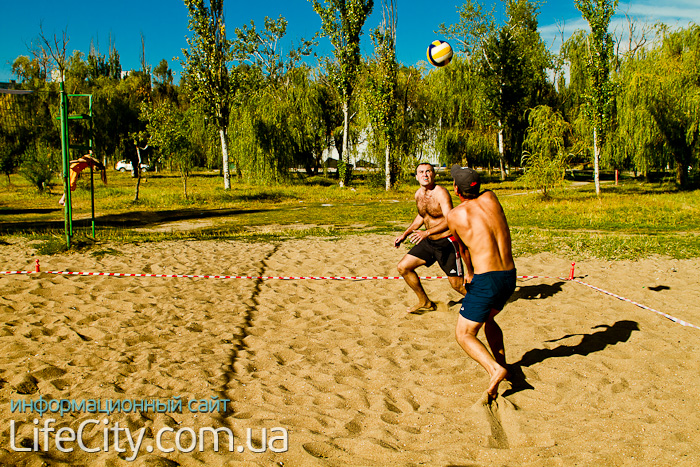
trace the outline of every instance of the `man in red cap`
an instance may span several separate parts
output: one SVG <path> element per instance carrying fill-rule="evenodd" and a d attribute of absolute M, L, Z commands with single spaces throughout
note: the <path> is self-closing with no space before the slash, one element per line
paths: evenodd
<path fill-rule="evenodd" d="M 507 375 L 503 333 L 494 318 L 503 308 L 515 289 L 517 277 L 513 258 L 510 231 L 502 207 L 495 194 L 491 190 L 480 191 L 480 177 L 474 169 L 454 165 L 451 169 L 455 193 L 460 199 L 461 203 L 447 214 L 447 221 L 450 231 L 459 238 L 465 247 L 462 255 L 467 271 L 467 293 L 462 302 L 456 330 L 457 341 L 466 353 L 486 369 L 490 377 L 487 393 L 492 398 L 496 397 L 499 384 Z M 476 336 L 483 326 L 492 355 Z"/>

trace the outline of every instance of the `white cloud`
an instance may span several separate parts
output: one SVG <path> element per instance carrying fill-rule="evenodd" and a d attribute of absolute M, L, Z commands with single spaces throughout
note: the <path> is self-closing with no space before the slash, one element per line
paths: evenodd
<path fill-rule="evenodd" d="M 700 21 L 700 1 L 680 0 L 676 0 L 663 3 L 646 1 L 622 3 L 618 4 L 618 14 L 622 14 L 626 13 L 633 17 L 646 18 L 655 22 L 660 21 L 665 23 L 671 25 L 677 22 L 681 24 Z"/>
<path fill-rule="evenodd" d="M 619 2 L 615 15 L 611 20 L 609 30 L 617 37 L 621 37 L 622 44 L 629 43 L 629 20 L 636 24 L 636 33 L 638 34 L 646 27 L 650 27 L 657 23 L 663 23 L 671 27 L 686 27 L 691 23 L 700 24 L 700 0 L 670 0 L 661 5 L 657 2 L 645 0 L 639 1 Z M 564 41 L 568 39 L 577 30 L 590 31 L 588 23 L 581 15 L 558 23 L 543 25 L 539 28 L 540 36 L 549 45 L 551 52 L 558 52 L 562 43 L 562 29 Z M 648 40 L 652 38 L 647 35 Z"/>

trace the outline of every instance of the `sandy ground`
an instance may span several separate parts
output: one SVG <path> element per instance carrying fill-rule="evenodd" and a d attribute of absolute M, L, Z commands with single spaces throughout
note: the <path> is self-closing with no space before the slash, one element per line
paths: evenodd
<path fill-rule="evenodd" d="M 515 295 L 498 318 L 505 335 L 508 362 L 512 365 L 513 383 L 504 382 L 494 403 L 485 402 L 486 372 L 464 354 L 454 339 L 459 297 L 445 280 L 424 280 L 425 289 L 439 305 L 437 312 L 405 314 L 416 299 L 401 280 L 299 280 L 73 276 L 49 274 L 0 275 L 0 461 L 7 465 L 222 466 L 700 466 L 700 329 L 680 325 L 653 312 L 558 277 L 567 277 L 573 259 L 544 254 L 515 259 L 519 275 L 552 277 L 519 280 Z M 393 237 L 369 235 L 335 239 L 290 240 L 274 244 L 251 244 L 229 241 L 190 241 L 134 245 L 101 245 L 114 253 L 101 257 L 90 253 L 37 257 L 25 240 L 12 239 L 0 248 L 0 270 L 33 270 L 37 258 L 43 271 L 266 276 L 397 276 L 395 266 L 406 250 L 392 248 Z M 639 262 L 576 261 L 576 278 L 696 325 L 700 325 L 700 260 L 677 261 L 652 256 Z M 183 408 L 165 413 L 149 408 L 130 410 L 132 401 L 167 403 L 180 399 Z M 228 428 L 234 435 L 234 453 L 223 434 L 217 451 L 201 428 Z M 123 403 L 121 413 L 91 413 L 87 404 Z M 201 401 L 229 400 L 228 404 L 201 411 Z M 60 400 L 74 401 L 78 410 L 57 412 Z M 138 452 L 129 446 L 126 432 L 143 441 Z M 442 276 L 436 266 L 419 270 L 422 276 Z"/>

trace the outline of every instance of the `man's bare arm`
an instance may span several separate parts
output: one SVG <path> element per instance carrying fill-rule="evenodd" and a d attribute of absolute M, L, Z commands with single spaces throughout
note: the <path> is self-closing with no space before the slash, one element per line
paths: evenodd
<path fill-rule="evenodd" d="M 397 249 L 401 243 L 410 235 L 420 228 L 424 223 L 423 217 L 419 213 L 414 220 L 404 233 L 395 239 L 394 245 Z"/>

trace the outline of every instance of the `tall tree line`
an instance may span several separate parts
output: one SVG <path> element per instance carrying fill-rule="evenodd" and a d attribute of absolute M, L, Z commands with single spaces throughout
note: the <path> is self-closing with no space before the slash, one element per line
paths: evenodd
<path fill-rule="evenodd" d="M 516 168 L 525 170 L 525 180 L 545 189 L 562 181 L 565 169 L 573 164 L 593 164 L 596 169 L 629 170 L 650 177 L 657 171 L 672 170 L 679 187 L 687 187 L 698 164 L 700 83 L 697 70 L 700 36 L 696 24 L 678 30 L 658 25 L 655 40 L 647 38 L 624 48 L 609 26 L 616 3 L 609 0 L 575 0 L 592 29 L 574 32 L 557 53 L 550 53 L 538 32 L 538 3 L 530 0 L 505 0 L 501 5 L 504 20 L 476 0 L 466 0 L 458 9 L 458 22 L 442 26 L 436 33 L 451 42 L 456 54 L 451 63 L 440 69 L 421 63 L 406 67 L 397 62 L 395 29 L 400 25 L 400 6 L 384 0 L 380 11 L 386 20 L 381 27 L 363 36 L 364 25 L 375 4 L 367 0 L 310 1 L 325 26 L 316 37 L 289 41 L 286 18 L 269 19 L 258 25 L 224 18 L 224 1 L 186 0 L 190 17 L 190 36 L 183 63 L 185 72 L 177 85 L 166 60 L 122 76 L 119 54 L 111 42 L 106 56 L 92 47 L 86 56 L 79 51 L 65 58 L 62 67 L 68 92 L 94 94 L 94 137 L 97 154 L 110 165 L 123 158 L 137 159 L 139 148 L 149 147 L 152 162 L 179 172 L 185 181 L 193 166 L 220 170 L 227 189 L 230 177 L 257 183 L 282 182 L 300 173 L 312 176 L 327 170 L 325 156 L 332 147 L 341 155 L 338 183 L 349 185 L 351 171 L 342 171 L 361 146 L 367 148 L 363 157 L 376 164 L 378 184 L 390 189 L 428 155 L 437 153 L 442 165 L 455 163 L 488 168 L 504 179 Z M 28 97 L 1 96 L 5 115 L 32 115 L 33 123 L 0 121 L 0 169 L 8 175 L 56 151 L 57 86 L 51 79 L 51 57 L 41 48 L 16 59 L 12 70 L 23 88 L 38 91 Z M 330 38 L 335 52 L 314 62 L 311 58 L 320 37 Z M 359 52 L 360 40 L 370 41 L 375 51 L 364 58 Z M 78 102 L 72 112 L 84 111 Z M 85 137 L 79 128 L 73 138 Z M 291 44 L 286 51 L 279 44 Z"/>

